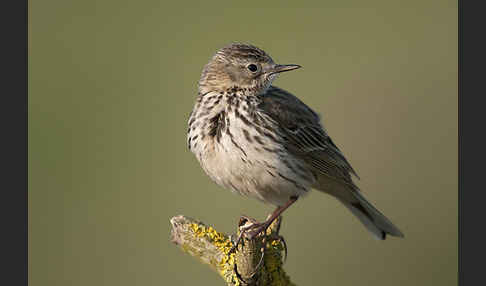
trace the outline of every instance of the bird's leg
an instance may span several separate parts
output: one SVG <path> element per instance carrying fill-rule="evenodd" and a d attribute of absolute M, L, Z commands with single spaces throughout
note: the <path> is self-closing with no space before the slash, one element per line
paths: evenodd
<path fill-rule="evenodd" d="M 265 221 L 260 223 L 254 219 L 250 218 L 246 216 L 241 216 L 239 224 L 240 229 L 240 233 L 229 253 L 235 251 L 242 239 L 243 235 L 247 235 L 249 239 L 254 239 L 259 233 L 266 232 L 267 228 L 271 225 L 273 221 L 279 217 L 283 212 L 295 202 L 299 198 L 296 196 L 292 196 L 286 204 L 282 206 L 277 207 L 272 213 Z M 252 224 L 245 225 L 248 220 Z"/>
<path fill-rule="evenodd" d="M 264 222 L 260 223 L 253 219 L 246 216 L 241 216 L 239 223 L 240 233 L 236 241 L 231 249 L 229 253 L 230 253 L 236 250 L 241 240 L 242 242 L 242 237 L 246 234 L 250 239 L 254 239 L 258 234 L 263 232 L 266 233 L 267 228 L 272 224 L 274 220 L 278 218 L 283 212 L 295 202 L 299 198 L 293 195 L 285 205 L 276 208 L 272 214 L 268 216 Z M 263 246 L 261 250 L 262 254 L 258 263 L 254 270 L 250 276 L 252 277 L 257 273 L 263 262 L 264 257 L 265 253 L 265 248 Z M 284 245 L 285 255 L 284 262 L 287 257 L 287 246 L 285 241 L 282 236 L 278 235 L 278 229 L 277 232 L 277 237 L 282 243 Z M 237 276 L 241 281 L 244 281 L 239 273 L 238 274 L 236 263 L 234 269 Z M 263 244 L 265 245 L 265 237 L 263 237 Z M 246 225 L 247 222 L 250 222 L 250 224 Z"/>
<path fill-rule="evenodd" d="M 273 221 L 279 217 L 284 211 L 294 203 L 297 201 L 298 197 L 296 196 L 292 196 L 287 203 L 282 206 L 277 207 L 274 211 L 265 221 L 261 223 L 253 224 L 246 229 L 247 234 L 246 234 L 250 239 L 254 239 L 259 233 L 266 232 L 267 228 L 271 225 Z"/>
<path fill-rule="evenodd" d="M 257 221 L 256 220 L 245 215 L 241 215 L 238 225 L 240 229 L 240 232 L 237 238 L 233 243 L 233 245 L 229 252 L 230 253 L 231 253 L 236 250 L 239 244 L 242 240 L 242 238 L 246 231 L 256 225 L 257 226 L 261 224 Z M 245 227 L 246 222 L 250 222 L 250 224 L 246 226 Z"/>

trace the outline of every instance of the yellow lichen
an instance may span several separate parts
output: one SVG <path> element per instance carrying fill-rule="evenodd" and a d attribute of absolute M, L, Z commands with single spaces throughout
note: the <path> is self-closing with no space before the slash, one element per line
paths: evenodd
<path fill-rule="evenodd" d="M 204 239 L 216 247 L 222 255 L 219 262 L 214 261 L 210 264 L 216 266 L 217 270 L 224 280 L 229 284 L 239 286 L 240 282 L 234 271 L 235 257 L 235 253 L 228 254 L 233 246 L 233 244 L 230 238 L 224 234 L 216 231 L 213 227 L 197 223 L 191 223 L 190 228 L 196 237 Z M 293 285 L 288 277 L 282 268 L 282 253 L 284 249 L 283 243 L 278 239 L 268 237 L 266 244 L 263 269 L 262 270 L 262 282 L 268 283 L 268 285 Z M 185 249 L 190 251 L 190 249 Z"/>
<path fill-rule="evenodd" d="M 210 243 L 214 245 L 223 255 L 217 266 L 218 266 L 218 272 L 224 279 L 228 283 L 232 283 L 237 286 L 240 285 L 239 280 L 233 272 L 235 260 L 235 253 L 228 254 L 233 246 L 233 244 L 229 238 L 222 233 L 218 232 L 211 226 L 207 227 L 205 225 L 194 223 L 192 223 L 190 227 L 198 238 L 202 238 L 204 237 L 208 238 Z"/>
<path fill-rule="evenodd" d="M 264 275 L 263 280 L 265 280 L 268 285 L 294 285 L 290 282 L 290 278 L 287 276 L 282 267 L 282 251 L 284 250 L 283 243 L 278 239 L 272 239 L 267 242 L 265 255 L 264 262 L 264 268 L 262 272 Z"/>

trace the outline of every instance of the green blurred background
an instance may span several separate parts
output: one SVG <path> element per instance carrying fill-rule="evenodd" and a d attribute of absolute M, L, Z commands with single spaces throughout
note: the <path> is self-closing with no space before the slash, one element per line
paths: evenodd
<path fill-rule="evenodd" d="M 208 178 L 186 146 L 186 122 L 196 96 L 197 84 L 203 66 L 217 49 L 233 41 L 249 42 L 264 49 L 278 62 L 301 64 L 303 69 L 280 76 L 274 84 L 294 93 L 321 114 L 329 133 L 362 178 L 358 183 L 367 197 L 404 231 L 405 238 L 376 241 L 345 208 L 328 196 L 315 191 L 285 212 L 282 232 L 290 249 L 285 268 L 298 285 L 456 285 L 458 264 L 457 149 L 457 2 L 440 0 L 379 1 L 322 1 L 288 5 L 281 1 L 249 2 L 189 2 L 89 0 L 79 1 L 46 0 L 29 3 L 29 285 L 225 285 L 217 275 L 169 242 L 170 217 L 182 214 L 200 219 L 227 233 L 234 232 L 240 214 L 246 214 L 262 220 L 273 208 L 221 189 Z"/>

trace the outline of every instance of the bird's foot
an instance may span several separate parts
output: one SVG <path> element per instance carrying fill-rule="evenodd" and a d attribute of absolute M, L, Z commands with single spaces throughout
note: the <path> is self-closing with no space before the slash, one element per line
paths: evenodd
<path fill-rule="evenodd" d="M 271 241 L 275 240 L 280 241 L 284 251 L 285 255 L 283 260 L 285 263 L 287 256 L 287 246 L 285 241 L 283 237 L 278 234 L 278 229 L 267 236 L 267 230 L 275 219 L 270 216 L 263 222 L 259 222 L 252 218 L 245 216 L 241 216 L 238 226 L 239 226 L 240 232 L 237 239 L 233 242 L 233 246 L 230 251 L 229 254 L 236 250 L 239 244 L 243 242 L 243 236 L 251 240 L 255 239 L 258 235 L 263 234 L 262 240 L 261 255 L 258 263 L 255 268 L 249 276 L 250 278 L 254 276 L 259 270 L 262 267 L 266 249 L 268 245 L 267 244 L 267 240 Z M 238 278 L 242 281 L 246 283 L 245 281 L 238 272 L 236 262 L 234 270 Z"/>
<path fill-rule="evenodd" d="M 261 232 L 266 230 L 270 224 L 268 224 L 268 220 L 262 223 L 261 223 L 254 219 L 243 215 L 240 218 L 239 224 L 238 224 L 240 232 L 237 239 L 233 243 L 233 247 L 231 248 L 229 253 L 231 253 L 237 249 L 240 242 L 243 242 L 243 236 L 247 237 L 248 239 L 252 240 L 258 236 Z M 258 272 L 261 267 L 263 263 L 265 252 L 265 246 L 260 249 L 261 255 L 259 261 L 255 268 L 249 276 L 250 279 Z M 234 270 L 238 279 L 246 284 L 249 284 L 248 281 L 245 281 L 238 271 L 236 262 L 234 265 Z M 263 239 L 263 245 L 265 245 L 265 237 Z"/>
<path fill-rule="evenodd" d="M 245 236 L 250 239 L 254 239 L 260 232 L 267 229 L 268 227 L 267 222 L 265 222 L 261 223 L 254 219 L 244 215 L 243 214 L 240 218 L 238 225 L 240 230 L 240 232 L 237 238 L 233 243 L 233 247 L 231 248 L 229 253 L 230 253 L 234 252 L 242 241 L 243 236 Z"/>
<path fill-rule="evenodd" d="M 243 228 L 246 237 L 252 240 L 256 238 L 260 233 L 264 233 L 262 234 L 265 235 L 267 230 L 271 223 L 266 221 L 265 222 L 254 224 L 252 224 L 248 226 Z"/>

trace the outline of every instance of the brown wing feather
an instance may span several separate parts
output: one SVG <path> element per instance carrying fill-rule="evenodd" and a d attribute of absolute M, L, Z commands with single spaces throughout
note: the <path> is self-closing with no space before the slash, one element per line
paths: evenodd
<path fill-rule="evenodd" d="M 293 95 L 277 87 L 271 86 L 266 93 L 261 96 L 262 102 L 259 106 L 269 117 L 276 121 L 282 132 L 287 138 L 287 147 L 290 152 L 293 152 L 320 172 L 347 184 L 352 184 L 350 173 L 359 178 L 356 173 L 337 146 L 335 145 L 322 126 L 318 114 Z"/>

